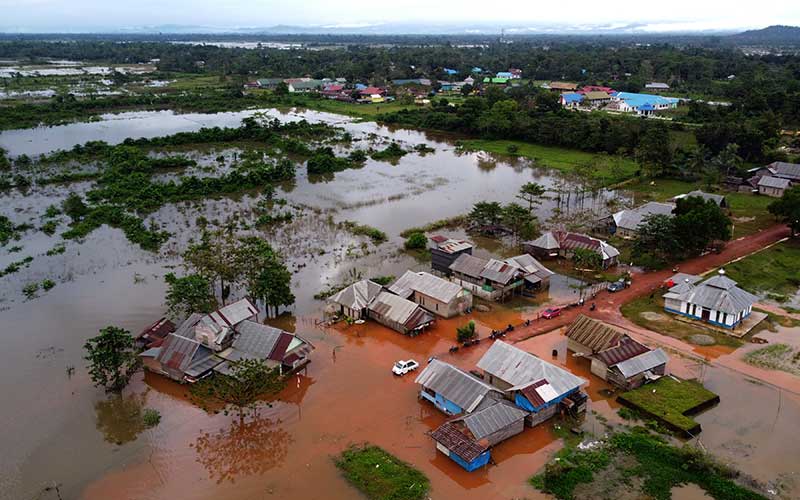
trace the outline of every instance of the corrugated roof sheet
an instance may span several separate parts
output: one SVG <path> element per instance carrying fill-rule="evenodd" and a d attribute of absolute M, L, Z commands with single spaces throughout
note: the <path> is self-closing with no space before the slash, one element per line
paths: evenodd
<path fill-rule="evenodd" d="M 587 100 L 610 100 L 611 96 L 607 92 L 603 91 L 588 91 L 583 94 Z"/>
<path fill-rule="evenodd" d="M 626 336 L 620 339 L 617 345 L 610 347 L 595 354 L 595 357 L 602 361 L 606 366 L 610 367 L 650 351 L 648 347 Z"/>
<path fill-rule="evenodd" d="M 577 319 L 571 324 L 566 332 L 566 337 L 590 349 L 592 354 L 601 351 L 617 345 L 627 333 L 613 326 L 598 320 L 580 314 Z"/>
<path fill-rule="evenodd" d="M 388 292 L 384 291 L 377 296 L 369 307 L 369 310 L 374 312 L 389 320 L 403 325 L 409 329 L 414 329 L 427 323 L 433 322 L 433 317 L 420 306 L 414 302 L 408 300 Z"/>
<path fill-rule="evenodd" d="M 507 263 L 496 259 L 490 259 L 482 271 L 480 276 L 491 281 L 505 285 L 519 278 L 519 270 L 518 268 Z"/>
<path fill-rule="evenodd" d="M 329 302 L 336 303 L 355 310 L 360 310 L 367 307 L 376 296 L 380 293 L 383 288 L 382 286 L 370 280 L 366 279 L 357 282 L 343 289 L 328 299 Z"/>
<path fill-rule="evenodd" d="M 736 286 L 736 282 L 723 275 L 717 275 L 703 282 L 691 287 L 686 287 L 679 284 L 669 290 L 665 297 L 678 300 L 710 309 L 730 314 L 735 314 L 744 311 L 758 301 L 758 297 Z"/>
<path fill-rule="evenodd" d="M 175 334 L 169 334 L 162 345 L 159 353 L 156 359 L 163 365 L 169 368 L 185 373 L 188 367 L 194 363 L 207 357 L 213 356 L 213 352 L 195 340 L 179 336 Z"/>
<path fill-rule="evenodd" d="M 646 216 L 658 214 L 671 216 L 676 205 L 666 203 L 654 202 L 650 202 L 633 209 L 628 209 L 617 212 L 612 216 L 617 227 L 630 230 L 636 230 Z"/>
<path fill-rule="evenodd" d="M 782 177 L 793 180 L 800 180 L 800 164 L 791 163 L 778 161 L 770 164 L 768 166 L 778 177 Z"/>
<path fill-rule="evenodd" d="M 452 365 L 434 358 L 417 377 L 415 383 L 420 384 L 424 387 L 432 389 L 457 405 L 467 412 L 472 412 L 487 394 L 494 391 L 499 395 L 501 392 L 492 386 Z"/>
<path fill-rule="evenodd" d="M 479 361 L 477 367 L 515 387 L 521 388 L 543 379 L 547 380 L 560 395 L 582 386 L 586 381 L 559 367 L 549 363 L 533 355 L 502 341 L 496 341 Z"/>
<path fill-rule="evenodd" d="M 237 326 L 236 330 L 238 334 L 232 345 L 233 349 L 240 352 L 239 359 L 246 358 L 267 359 L 274 349 L 279 339 L 284 332 L 279 329 L 252 321 L 246 320 Z"/>
<path fill-rule="evenodd" d="M 546 250 L 556 250 L 560 248 L 560 244 L 558 240 L 552 231 L 547 231 L 538 238 L 532 241 L 526 242 L 523 244 L 528 245 L 533 247 L 540 248 Z"/>
<path fill-rule="evenodd" d="M 537 390 L 539 387 L 550 384 L 546 379 L 542 379 L 524 388 L 520 391 L 525 398 L 535 407 L 543 406 L 546 402 L 544 398 L 539 393 Z"/>
<path fill-rule="evenodd" d="M 527 254 L 523 254 L 504 260 L 510 265 L 518 267 L 524 274 L 533 275 L 540 279 L 545 279 L 555 274 L 543 265 L 531 255 Z"/>
<path fill-rule="evenodd" d="M 618 364 L 614 367 L 619 370 L 626 379 L 636 375 L 666 363 L 669 358 L 661 348 L 646 352 Z"/>
<path fill-rule="evenodd" d="M 529 413 L 509 403 L 502 401 L 498 401 L 497 403 L 481 410 L 463 417 L 461 419 L 474 437 L 478 440 L 484 439 L 488 436 L 509 426 L 525 418 Z"/>
<path fill-rule="evenodd" d="M 424 272 L 405 271 L 407 272 L 391 285 L 387 288 L 393 293 L 404 298 L 408 298 L 415 292 L 429 296 L 444 303 L 448 303 L 457 298 L 462 291 L 462 287 L 454 283 Z"/>
<path fill-rule="evenodd" d="M 480 443 L 470 436 L 468 436 L 453 422 L 446 422 L 431 433 L 431 437 L 453 453 L 467 462 L 471 462 L 488 449 L 488 442 L 484 442 Z"/>
<path fill-rule="evenodd" d="M 469 254 L 462 254 L 449 266 L 450 270 L 470 277 L 479 278 L 488 261 L 487 259 L 483 259 Z"/>
<path fill-rule="evenodd" d="M 760 187 L 767 187 L 781 189 L 786 189 L 790 186 L 791 182 L 789 179 L 769 176 L 764 176 L 759 180 L 757 185 Z"/>
<path fill-rule="evenodd" d="M 231 327 L 236 326 L 237 324 L 258 314 L 258 310 L 248 298 L 243 298 L 207 315 L 215 321 L 218 325 L 222 327 L 226 326 Z"/>
<path fill-rule="evenodd" d="M 697 197 L 701 198 L 705 200 L 710 200 L 719 206 L 720 206 L 725 199 L 725 196 L 717 194 L 709 193 L 704 192 L 700 190 L 696 190 L 688 193 L 675 196 L 675 199 L 680 199 L 690 197 Z"/>

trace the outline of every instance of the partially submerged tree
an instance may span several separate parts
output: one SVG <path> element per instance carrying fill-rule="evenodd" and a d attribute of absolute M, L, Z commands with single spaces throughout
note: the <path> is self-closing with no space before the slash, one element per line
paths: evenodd
<path fill-rule="evenodd" d="M 186 263 L 200 275 L 214 282 L 218 281 L 223 305 L 230 294 L 230 286 L 240 278 L 240 271 L 237 265 L 238 242 L 235 237 L 233 224 L 228 223 L 225 227 L 212 231 L 204 231 L 199 242 L 189 246 L 183 256 Z"/>
<path fill-rule="evenodd" d="M 242 278 L 249 295 L 254 299 L 263 301 L 267 309 L 268 315 L 272 316 L 277 313 L 278 307 L 292 305 L 296 299 L 291 290 L 291 274 L 284 262 L 282 256 L 271 247 L 268 242 L 256 237 L 247 237 L 242 240 L 237 259 L 239 267 L 242 271 Z"/>
<path fill-rule="evenodd" d="M 87 353 L 85 360 L 89 362 L 89 376 L 96 386 L 103 386 L 109 391 L 119 392 L 126 386 L 134 373 L 138 370 L 140 361 L 136 354 L 135 343 L 129 331 L 113 326 L 109 326 L 100 330 L 100 335 L 89 339 L 83 346 Z"/>
<path fill-rule="evenodd" d="M 531 211 L 516 203 L 513 202 L 508 204 L 503 208 L 502 217 L 502 222 L 505 227 L 514 237 L 518 241 L 522 238 L 530 238 L 536 233 L 536 218 Z"/>
<path fill-rule="evenodd" d="M 260 400 L 265 397 L 276 394 L 284 387 L 285 382 L 278 368 L 271 368 L 261 359 L 245 359 L 231 363 L 231 368 L 228 374 L 214 374 L 199 381 L 191 386 L 190 393 L 192 399 L 200 406 L 208 411 L 219 408 L 227 414 L 230 409 L 234 409 L 238 414 L 240 421 L 243 421 L 247 413 L 257 408 Z"/>
<path fill-rule="evenodd" d="M 179 278 L 172 273 L 167 273 L 164 278 L 167 284 L 166 303 L 171 314 L 178 316 L 187 316 L 193 312 L 206 313 L 213 311 L 218 305 L 212 290 L 211 282 L 205 277 L 198 274 L 192 274 Z"/>
<path fill-rule="evenodd" d="M 424 249 L 427 245 L 427 238 L 424 233 L 420 232 L 414 232 L 409 235 L 404 244 L 405 248 L 410 250 L 413 249 L 417 250 L 420 249 Z"/>
<path fill-rule="evenodd" d="M 585 248 L 574 248 L 572 258 L 573 266 L 577 269 L 583 269 L 598 270 L 602 268 L 603 260 L 601 255 L 597 252 L 593 250 Z"/>
<path fill-rule="evenodd" d="M 538 205 L 541 204 L 541 199 L 546 190 L 542 185 L 533 182 L 529 182 L 520 187 L 520 192 L 516 197 L 528 202 L 528 211 L 532 211 L 534 204 Z"/>
<path fill-rule="evenodd" d="M 474 321 L 470 321 L 465 325 L 456 328 L 456 332 L 457 342 L 462 343 L 468 341 L 475 337 L 476 333 L 476 326 Z"/>
<path fill-rule="evenodd" d="M 500 222 L 503 214 L 503 208 L 499 202 L 489 202 L 483 201 L 474 204 L 473 208 L 468 217 L 471 222 L 481 228 L 497 226 Z"/>

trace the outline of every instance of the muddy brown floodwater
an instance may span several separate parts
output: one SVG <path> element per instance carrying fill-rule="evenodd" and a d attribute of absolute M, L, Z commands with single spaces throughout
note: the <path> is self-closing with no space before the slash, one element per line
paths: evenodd
<path fill-rule="evenodd" d="M 187 401 L 185 387 L 158 376 L 139 374 L 119 399 L 90 386 L 83 359 L 83 343 L 105 325 L 118 325 L 135 333 L 163 314 L 163 275 L 180 264 L 176 257 L 199 230 L 195 219 L 201 215 L 212 221 L 234 214 L 251 224 L 258 193 L 165 206 L 147 218 L 174 234 L 158 255 L 131 246 L 119 231 L 101 227 L 82 242 L 66 242 L 64 253 L 47 256 L 67 222 L 63 220 L 55 237 L 35 230 L 23 234 L 18 252 L 0 251 L 0 268 L 29 254 L 35 258 L 30 266 L 0 280 L 1 370 L 0 499 L 120 499 L 354 498 L 358 494 L 340 477 L 331 458 L 353 443 L 371 441 L 424 471 L 432 481 L 431 498 L 543 498 L 526 482 L 561 445 L 550 425 L 530 429 L 493 449 L 494 465 L 469 474 L 437 452 L 426 433 L 443 422 L 445 416 L 418 399 L 413 377 L 394 378 L 389 370 L 396 360 L 413 358 L 423 364 L 433 355 L 471 370 L 489 343 L 449 355 L 456 327 L 474 318 L 481 334 L 531 318 L 546 301 L 564 302 L 575 296 L 575 282 L 556 275 L 549 293 L 452 320 L 440 320 L 431 331 L 412 340 L 375 324 L 319 329 L 320 304 L 314 294 L 353 275 L 398 275 L 406 269 L 425 269 L 429 264 L 402 251 L 401 230 L 466 212 L 476 199 L 508 201 L 524 182 L 535 181 L 551 187 L 575 182 L 525 162 L 457 151 L 450 138 L 411 131 L 395 130 L 324 113 L 267 111 L 283 120 L 309 119 L 342 126 L 356 137 L 355 147 L 380 146 L 393 139 L 407 146 L 426 143 L 437 151 L 424 156 L 412 153 L 393 164 L 370 161 L 361 169 L 341 172 L 327 178 L 308 177 L 300 167 L 296 180 L 278 190 L 295 214 L 293 222 L 264 231 L 248 230 L 269 240 L 286 255 L 297 304 L 271 323 L 306 337 L 317 346 L 307 371 L 292 379 L 276 400 L 243 423 L 233 416 L 207 414 Z M 780 486 L 792 499 L 800 454 L 800 433 L 794 432 L 800 409 L 797 394 L 754 381 L 727 366 L 705 366 L 674 355 L 669 370 L 682 376 L 699 376 L 723 397 L 721 405 L 701 415 L 703 445 L 765 482 Z M 150 137 L 208 126 L 234 126 L 250 112 L 209 115 L 177 115 L 159 112 L 114 115 L 100 122 L 0 133 L 0 144 L 13 154 L 38 154 L 92 140 L 119 142 L 128 136 Z M 584 428 L 601 435 L 604 421 L 618 423 L 617 404 L 608 398 L 605 383 L 590 374 L 588 362 L 568 355 L 560 329 L 522 342 L 520 346 L 585 378 L 591 405 Z M 86 191 L 89 183 L 74 183 L 67 188 L 54 186 L 1 194 L 0 212 L 18 223 L 29 222 L 39 228 L 45 207 L 64 199 L 71 190 Z M 348 219 L 387 231 L 389 242 L 378 245 L 338 230 L 336 223 Z M 612 198 L 630 199 L 621 193 L 602 192 L 582 200 L 573 200 L 561 209 L 601 211 Z M 54 278 L 56 287 L 34 300 L 24 301 L 20 292 L 24 283 Z M 135 418 L 143 408 L 157 408 L 163 417 L 157 428 L 144 429 Z M 477 255 L 507 255 L 511 248 L 478 239 Z M 213 151 L 189 151 L 202 164 L 233 150 L 220 147 Z M 551 215 L 556 203 L 548 199 L 536 212 L 542 221 Z"/>

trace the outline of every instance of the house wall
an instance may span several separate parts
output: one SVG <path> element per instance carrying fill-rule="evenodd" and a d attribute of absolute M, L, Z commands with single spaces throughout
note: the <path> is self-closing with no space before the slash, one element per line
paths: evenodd
<path fill-rule="evenodd" d="M 592 354 L 592 350 L 588 347 L 568 337 L 567 342 L 567 349 L 575 353 Z"/>
<path fill-rule="evenodd" d="M 390 320 L 382 315 L 379 314 L 373 311 L 368 311 L 368 316 L 372 319 L 383 325 L 396 331 L 403 334 L 407 334 L 408 330 L 401 324 Z"/>
<path fill-rule="evenodd" d="M 784 192 L 783 189 L 764 186 L 759 186 L 758 188 L 760 194 L 765 195 L 772 197 L 782 197 Z"/>
<path fill-rule="evenodd" d="M 524 431 L 524 419 L 520 419 L 512 424 L 485 437 L 489 443 L 491 447 Z"/>
<path fill-rule="evenodd" d="M 141 357 L 142 361 L 143 367 L 155 373 L 162 374 L 164 373 L 160 362 L 154 357 L 148 357 Z"/>
<path fill-rule="evenodd" d="M 480 455 L 475 459 L 471 462 L 467 462 L 455 453 L 451 451 L 448 456 L 457 463 L 463 468 L 469 472 L 476 470 L 488 464 L 491 454 L 490 456 L 491 451 L 487 449 L 487 451 Z"/>
<path fill-rule="evenodd" d="M 592 358 L 591 367 L 590 369 L 591 373 L 603 380 L 607 380 L 608 374 L 608 366 L 601 360 L 596 358 Z"/>
<path fill-rule="evenodd" d="M 552 405 L 536 413 L 533 413 L 525 418 L 525 424 L 530 427 L 534 427 L 548 420 L 553 417 L 559 413 L 559 405 Z"/>
<path fill-rule="evenodd" d="M 716 310 L 708 309 L 708 323 L 725 328 L 732 328 L 750 315 L 752 311 L 752 305 L 745 310 L 734 314 L 725 313 Z M 665 299 L 665 311 L 678 314 L 694 319 L 703 321 L 703 307 L 686 302 L 680 302 L 675 300 L 671 300 L 669 305 Z"/>
<path fill-rule="evenodd" d="M 441 411 L 449 415 L 457 415 L 462 413 L 465 411 L 456 404 L 446 398 L 439 393 L 434 392 L 433 396 L 429 391 L 431 390 L 424 388 L 420 392 L 420 396 L 425 399 L 431 402 Z"/>
<path fill-rule="evenodd" d="M 442 317 L 449 318 L 458 315 L 464 310 L 472 306 L 472 295 L 468 293 L 462 294 L 458 296 L 448 303 L 445 303 L 422 293 L 415 291 L 412 297 L 413 301 L 417 303 L 430 312 Z"/>
<path fill-rule="evenodd" d="M 458 273 L 454 273 L 451 280 L 474 295 L 486 300 L 497 300 L 501 295 L 502 291 L 495 289 L 491 291 L 484 290 L 482 282 L 477 284 L 474 279 Z"/>

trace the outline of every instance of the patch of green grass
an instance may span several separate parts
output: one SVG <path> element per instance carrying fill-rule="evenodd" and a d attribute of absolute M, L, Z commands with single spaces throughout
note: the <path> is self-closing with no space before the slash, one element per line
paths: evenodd
<path fill-rule="evenodd" d="M 354 235 L 360 235 L 369 237 L 375 244 L 379 244 L 388 240 L 386 233 L 376 228 L 367 225 L 361 224 L 351 221 L 343 221 L 338 226 Z"/>
<path fill-rule="evenodd" d="M 786 344 L 774 344 L 748 353 L 744 358 L 747 363 L 773 370 L 780 370 L 800 376 L 800 352 Z"/>
<path fill-rule="evenodd" d="M 685 341 L 689 342 L 689 337 L 700 334 L 713 337 L 716 344 L 736 348 L 744 344 L 741 340 L 712 329 L 703 328 L 686 321 L 679 320 L 673 315 L 665 311 L 661 291 L 656 291 L 652 299 L 645 295 L 635 299 L 623 305 L 620 309 L 624 316 L 636 324 L 644 328 Z M 647 319 L 648 313 L 650 317 L 659 319 Z"/>
<path fill-rule="evenodd" d="M 623 401 L 684 431 L 689 431 L 698 425 L 696 421 L 684 414 L 699 406 L 709 404 L 718 398 L 716 394 L 704 388 L 701 383 L 691 380 L 678 381 L 670 377 L 663 377 L 657 381 L 643 386 L 637 389 L 623 393 L 619 398 Z"/>
<path fill-rule="evenodd" d="M 401 232 L 400 236 L 407 239 L 411 234 L 418 233 L 425 233 L 441 229 L 446 229 L 457 228 L 465 224 L 467 220 L 467 215 L 460 215 L 449 218 L 438 220 L 422 226 L 409 228 Z"/>
<path fill-rule="evenodd" d="M 604 468 L 610 463 L 610 457 L 605 448 L 601 448 L 590 450 L 581 450 L 575 447 L 564 447 L 556 456 L 556 460 L 546 465 L 542 473 L 532 477 L 529 481 L 531 485 L 540 490 L 549 493 L 562 500 L 571 500 L 575 498 L 574 491 L 579 484 L 591 482 L 595 472 Z"/>
<path fill-rule="evenodd" d="M 412 109 L 416 106 L 412 104 L 404 104 L 396 101 L 384 103 L 371 103 L 367 104 L 361 103 L 346 102 L 309 96 L 293 94 L 292 99 L 299 106 L 319 111 L 341 114 L 358 118 L 367 119 L 375 119 L 377 115 L 385 113 L 390 113 L 407 109 Z"/>
<path fill-rule="evenodd" d="M 790 240 L 778 244 L 742 259 L 725 267 L 726 274 L 743 288 L 753 293 L 767 293 L 772 297 L 782 302 L 795 295 L 800 287 L 800 241 Z"/>
<path fill-rule="evenodd" d="M 591 164 L 596 165 L 592 173 L 594 180 L 603 185 L 612 185 L 633 178 L 639 168 L 635 161 L 627 158 L 591 153 L 570 149 L 533 144 L 520 141 L 500 140 L 483 140 L 478 139 L 460 141 L 461 146 L 467 150 L 484 151 L 500 154 L 519 156 L 535 160 L 538 165 L 558 170 L 568 174 L 575 173 L 577 165 Z"/>
<path fill-rule="evenodd" d="M 343 473 L 346 479 L 371 500 L 421 500 L 426 498 L 429 487 L 429 480 L 423 473 L 378 447 L 373 445 L 364 445 L 359 447 L 352 447 L 344 451 L 335 461 L 336 465 Z"/>

